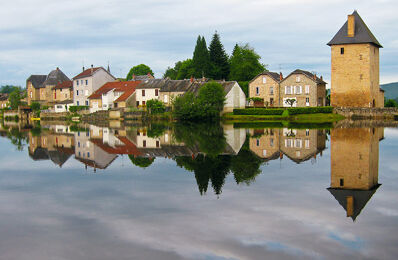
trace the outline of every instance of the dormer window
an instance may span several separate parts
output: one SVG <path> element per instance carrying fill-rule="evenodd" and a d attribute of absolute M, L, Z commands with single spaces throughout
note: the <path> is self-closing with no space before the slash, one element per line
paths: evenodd
<path fill-rule="evenodd" d="M 300 76 L 296 76 L 296 82 L 300 82 L 301 80 Z"/>
<path fill-rule="evenodd" d="M 267 83 L 266 82 L 266 78 L 265 75 L 262 79 L 263 84 Z"/>

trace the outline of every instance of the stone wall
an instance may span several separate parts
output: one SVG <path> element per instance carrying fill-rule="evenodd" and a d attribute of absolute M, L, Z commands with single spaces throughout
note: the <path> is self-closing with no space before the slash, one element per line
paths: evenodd
<path fill-rule="evenodd" d="M 337 108 L 334 108 L 333 111 L 334 113 L 339 114 L 347 118 L 356 119 L 365 119 L 380 118 L 393 119 L 394 115 L 398 115 L 398 109 L 396 108 L 366 108 L 346 107 L 341 107 Z"/>
<path fill-rule="evenodd" d="M 279 101 L 280 100 L 279 95 L 279 82 L 276 81 L 268 75 L 261 75 L 259 76 L 249 83 L 249 97 L 254 97 L 263 98 L 264 102 L 268 102 L 268 106 L 276 106 L 274 107 L 282 106 Z M 256 88 L 258 88 L 259 92 L 257 95 L 256 91 Z M 271 97 L 273 100 L 273 105 L 269 104 L 271 103 Z M 271 88 L 273 88 L 273 94 L 271 94 Z M 264 84 L 263 78 L 265 78 L 265 82 Z"/>

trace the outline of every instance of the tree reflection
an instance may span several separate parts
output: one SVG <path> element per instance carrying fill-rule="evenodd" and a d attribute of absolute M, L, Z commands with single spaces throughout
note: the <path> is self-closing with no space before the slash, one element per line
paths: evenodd
<path fill-rule="evenodd" d="M 139 167 L 144 168 L 148 167 L 154 162 L 154 158 L 138 157 L 134 157 L 134 155 L 128 155 L 129 158 L 133 164 Z"/>

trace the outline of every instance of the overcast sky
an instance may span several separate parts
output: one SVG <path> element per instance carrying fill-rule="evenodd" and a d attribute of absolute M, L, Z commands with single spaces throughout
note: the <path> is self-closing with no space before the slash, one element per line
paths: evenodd
<path fill-rule="evenodd" d="M 282 1 L 254 0 L 203 0 L 199 1 L 175 0 L 135 0 L 131 1 L 117 0 L 110 1 L 104 0 L 56 1 L 44 0 L 3 1 L 0 11 L 0 85 L 13 84 L 24 86 L 27 78 L 32 74 L 47 74 L 58 66 L 71 78 L 81 72 L 83 64 L 87 67 L 91 65 L 106 67 L 109 60 L 112 73 L 117 77 L 124 77 L 132 66 L 142 63 L 149 65 L 155 73 L 155 77 L 161 77 L 168 66 L 173 66 L 176 61 L 191 57 L 198 34 L 204 35 L 208 43 L 216 29 L 219 33 L 229 55 L 235 43 L 249 43 L 261 55 L 263 63 L 272 71 L 281 71 L 286 75 L 296 68 L 314 71 L 330 82 L 330 48 L 326 44 L 344 23 L 348 16 L 355 8 L 379 41 L 384 47 L 381 51 L 381 84 L 398 80 L 398 49 L 397 29 L 398 21 L 398 1 L 394 0 L 329 0 L 286 0 Z"/>

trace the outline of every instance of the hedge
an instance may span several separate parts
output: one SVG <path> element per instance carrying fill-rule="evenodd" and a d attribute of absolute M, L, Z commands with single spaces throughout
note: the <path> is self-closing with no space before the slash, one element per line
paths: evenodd
<path fill-rule="evenodd" d="M 90 109 L 89 108 L 88 106 L 70 106 L 69 109 L 69 111 L 73 113 L 78 111 Z"/>
<path fill-rule="evenodd" d="M 253 108 L 249 109 L 234 109 L 233 112 L 234 115 L 282 115 L 282 114 L 284 111 L 284 109 L 272 109 L 256 108 Z"/>
<path fill-rule="evenodd" d="M 288 108 L 289 115 L 306 114 L 325 113 L 332 113 L 333 111 L 333 107 L 297 107 L 293 108 Z"/>

